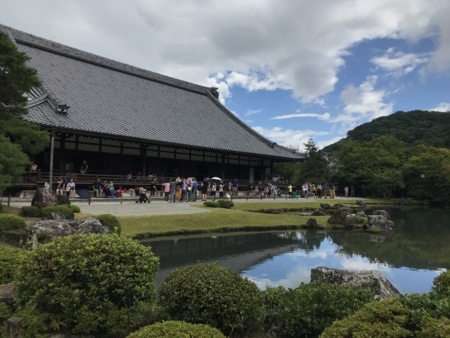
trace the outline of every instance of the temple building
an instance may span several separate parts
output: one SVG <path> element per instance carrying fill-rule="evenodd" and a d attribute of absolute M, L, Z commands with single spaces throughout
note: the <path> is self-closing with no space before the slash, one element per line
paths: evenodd
<path fill-rule="evenodd" d="M 131 172 L 146 175 L 153 173 L 164 176 L 182 176 L 191 177 L 216 176 L 249 180 L 263 179 L 267 168 L 272 168 L 274 162 L 301 161 L 305 159 L 305 155 L 279 145 L 263 137 L 237 117 L 220 102 L 217 89 L 197 85 L 105 58 L 1 25 L 0 29 L 19 49 L 30 57 L 29 65 L 37 70 L 43 85 L 29 93 L 28 114 L 23 118 L 37 123 L 53 136 L 53 151 L 50 145 L 34 159 L 43 172 L 50 172 L 50 158 L 53 153 L 53 170 L 56 174 L 67 169 L 79 171 L 83 161 L 89 163 L 89 175 L 126 175 Z"/>

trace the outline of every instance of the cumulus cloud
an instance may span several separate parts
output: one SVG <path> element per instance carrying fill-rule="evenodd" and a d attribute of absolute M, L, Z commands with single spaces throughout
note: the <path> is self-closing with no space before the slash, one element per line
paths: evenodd
<path fill-rule="evenodd" d="M 245 116 L 249 116 L 261 113 L 262 111 L 262 109 L 258 109 L 254 110 L 250 109 L 245 113 Z"/>
<path fill-rule="evenodd" d="M 271 118 L 271 119 L 276 120 L 288 119 L 293 118 L 300 118 L 315 117 L 319 119 L 319 120 L 326 121 L 330 120 L 331 115 L 328 113 L 321 114 L 313 113 L 298 113 L 294 114 L 290 114 L 277 116 Z"/>
<path fill-rule="evenodd" d="M 389 48 L 384 55 L 372 58 L 370 61 L 382 69 L 387 71 L 393 76 L 397 78 L 405 75 L 409 73 L 415 69 L 420 65 L 426 63 L 428 60 L 428 54 L 406 53 L 400 52 L 396 52 L 394 48 Z"/>
<path fill-rule="evenodd" d="M 429 111 L 447 112 L 450 112 L 450 103 L 440 102 L 439 105 L 434 108 L 429 109 Z"/>
<path fill-rule="evenodd" d="M 303 148 L 304 143 L 307 143 L 310 138 L 319 136 L 328 135 L 328 132 L 320 132 L 312 130 L 302 130 L 284 129 L 280 127 L 275 127 L 268 129 L 263 127 L 257 126 L 252 128 L 265 137 L 284 146 L 288 147 L 292 147 L 299 150 Z"/>
<path fill-rule="evenodd" d="M 332 122 L 341 122 L 344 128 L 351 128 L 360 123 L 369 121 L 375 118 L 388 115 L 393 112 L 393 102 L 388 103 L 384 102 L 387 93 L 383 90 L 374 88 L 377 82 L 377 76 L 369 76 L 358 88 L 353 85 L 349 85 L 342 91 L 340 96 L 345 105 L 343 112 L 336 117 L 330 120 Z"/>
<path fill-rule="evenodd" d="M 389 37 L 394 38 L 404 38 L 413 41 L 435 34 L 438 41 L 437 47 L 424 69 L 424 73 L 441 72 L 450 66 L 450 4 L 448 0 L 380 0 L 376 1 L 356 0 L 324 0 L 315 2 L 282 0 L 249 0 L 244 2 L 240 0 L 216 1 L 194 0 L 179 1 L 171 0 L 132 0 L 126 1 L 112 0 L 107 3 L 88 0 L 65 2 L 54 0 L 16 0 L 1 8 L 0 22 L 13 27 L 107 57 L 199 84 L 218 87 L 222 102 L 230 98 L 230 87 L 240 86 L 250 91 L 284 89 L 291 90 L 294 97 L 304 102 L 324 103 L 323 97 L 334 89 L 339 79 L 339 72 L 345 65 L 344 58 L 353 46 L 364 40 Z M 64 16 L 60 13 L 71 13 Z"/>

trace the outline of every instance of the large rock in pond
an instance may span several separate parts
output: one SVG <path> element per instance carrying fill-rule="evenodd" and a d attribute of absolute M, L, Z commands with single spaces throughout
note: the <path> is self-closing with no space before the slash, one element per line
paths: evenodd
<path fill-rule="evenodd" d="M 376 210 L 372 213 L 375 215 L 382 215 L 388 220 L 390 220 L 390 216 L 388 212 L 384 210 Z"/>
<path fill-rule="evenodd" d="M 386 218 L 384 214 L 380 214 L 376 215 L 368 215 L 368 221 L 364 227 L 368 230 L 372 228 L 376 229 L 378 228 L 382 231 L 386 231 L 391 230 L 394 226 L 394 222 Z"/>
<path fill-rule="evenodd" d="M 36 233 L 39 243 L 45 243 L 50 241 L 57 237 L 63 237 L 77 233 L 86 234 L 112 234 L 111 230 L 105 226 L 103 226 L 99 220 L 91 217 L 74 220 L 43 220 L 31 225 L 27 225 L 26 229 L 30 235 L 30 241 L 31 241 L 32 234 Z"/>
<path fill-rule="evenodd" d="M 70 199 L 66 196 L 62 196 L 58 195 L 54 192 L 44 188 L 39 188 L 41 189 L 38 189 L 33 197 L 31 205 L 37 207 L 41 209 L 47 206 L 54 206 L 62 204 L 70 204 Z"/>
<path fill-rule="evenodd" d="M 364 270 L 356 271 L 335 269 L 323 267 L 319 267 L 311 269 L 311 283 L 320 279 L 322 279 L 348 287 L 360 287 L 374 291 L 374 299 L 381 300 L 399 295 L 400 293 L 389 281 L 388 279 L 377 270 Z"/>
<path fill-rule="evenodd" d="M 328 219 L 328 223 L 331 224 L 344 224 L 347 214 L 343 209 L 338 209 L 333 212 L 332 216 Z"/>

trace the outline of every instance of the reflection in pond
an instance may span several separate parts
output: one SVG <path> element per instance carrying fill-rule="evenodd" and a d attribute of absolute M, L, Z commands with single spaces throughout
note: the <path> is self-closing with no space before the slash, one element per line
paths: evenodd
<path fill-rule="evenodd" d="M 292 288 L 296 287 L 302 282 L 309 282 L 311 268 L 321 266 L 343 269 L 379 269 L 402 293 L 421 292 L 429 292 L 433 278 L 450 266 L 450 212 L 443 210 L 417 209 L 408 210 L 393 209 L 389 211 L 395 223 L 395 231 L 389 234 L 373 235 L 357 231 L 297 231 L 275 232 L 211 234 L 194 237 L 160 238 L 142 242 L 151 246 L 156 255 L 160 257 L 161 266 L 157 281 L 159 286 L 172 269 L 199 262 L 214 262 L 238 272 L 252 280 L 262 289 L 269 285 L 274 286 L 281 285 Z"/>

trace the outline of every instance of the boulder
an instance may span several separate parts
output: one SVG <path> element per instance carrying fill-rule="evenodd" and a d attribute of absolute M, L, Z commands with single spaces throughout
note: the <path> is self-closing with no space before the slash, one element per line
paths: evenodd
<path fill-rule="evenodd" d="M 379 214 L 380 215 L 370 215 L 366 217 L 368 217 L 368 221 L 366 227 L 366 228 L 370 228 L 374 226 L 379 228 L 384 231 L 391 230 L 394 226 L 394 222 L 388 219 L 383 215 Z"/>
<path fill-rule="evenodd" d="M 390 220 L 390 216 L 388 212 L 384 210 L 376 210 L 372 213 L 375 215 L 382 215 L 388 220 Z"/>
<path fill-rule="evenodd" d="M 358 216 L 367 217 L 367 216 L 364 211 L 360 210 L 362 211 L 358 211 L 356 214 L 356 216 Z"/>
<path fill-rule="evenodd" d="M 363 228 L 363 227 L 367 222 L 367 218 L 366 216 L 348 215 L 347 215 L 344 222 L 345 227 L 350 228 Z"/>
<path fill-rule="evenodd" d="M 50 216 L 50 219 L 55 220 L 73 220 L 74 218 L 74 213 L 72 212 L 52 212 Z"/>
<path fill-rule="evenodd" d="M 314 216 L 322 216 L 326 214 L 320 209 L 315 209 L 312 213 L 311 215 Z"/>
<path fill-rule="evenodd" d="M 316 219 L 312 218 L 308 219 L 308 220 L 306 224 L 306 228 L 317 228 L 318 226 Z"/>
<path fill-rule="evenodd" d="M 360 208 L 364 208 L 366 207 L 365 203 L 361 200 L 356 200 L 356 202 L 355 202 Z"/>
<path fill-rule="evenodd" d="M 0 303 L 13 304 L 14 293 L 13 288 L 14 290 L 14 284 L 12 283 L 7 283 L 9 284 L 0 285 Z"/>
<path fill-rule="evenodd" d="M 49 190 L 49 189 L 42 188 L 37 190 L 34 196 L 33 196 L 31 205 L 37 207 L 41 209 L 47 206 L 55 206 L 59 204 L 58 199 L 58 198 L 55 192 Z"/>
<path fill-rule="evenodd" d="M 333 224 L 344 224 L 347 215 L 346 212 L 342 209 L 336 209 L 328 220 L 328 223 Z"/>
<path fill-rule="evenodd" d="M 321 203 L 320 206 L 321 208 L 326 210 L 331 208 L 330 204 L 326 203 Z"/>
<path fill-rule="evenodd" d="M 324 279 L 330 282 L 349 287 L 360 287 L 374 291 L 374 299 L 381 300 L 399 295 L 400 293 L 389 281 L 388 279 L 377 270 L 363 270 L 357 271 L 333 269 L 324 267 L 319 267 L 311 269 L 311 282 L 321 279 Z"/>
<path fill-rule="evenodd" d="M 58 204 L 59 205 L 63 204 L 68 205 L 72 204 L 71 203 L 69 197 L 66 195 L 55 195 L 57 196 Z"/>
<path fill-rule="evenodd" d="M 29 235 L 28 242 L 32 242 L 33 234 L 36 234 L 38 239 L 39 243 L 45 243 L 50 241 L 57 237 L 63 237 L 77 233 L 86 234 L 111 234 L 112 232 L 110 229 L 102 225 L 98 219 L 90 217 L 74 220 L 60 219 L 62 220 L 41 220 L 34 224 L 26 226 L 26 229 Z"/>

